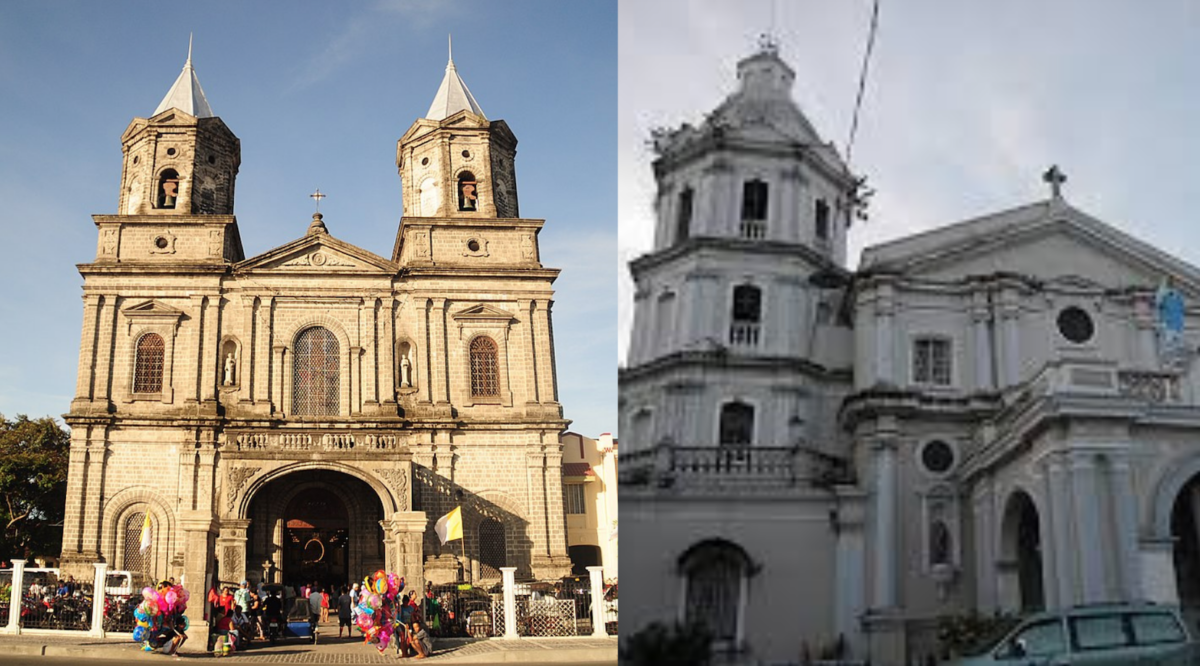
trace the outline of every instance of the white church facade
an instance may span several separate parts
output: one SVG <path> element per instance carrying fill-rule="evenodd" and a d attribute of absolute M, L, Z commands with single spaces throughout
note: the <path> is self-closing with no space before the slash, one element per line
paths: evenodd
<path fill-rule="evenodd" d="M 843 639 L 853 657 L 891 665 L 928 656 L 934 618 L 971 611 L 1016 613 L 1096 602 L 1146 599 L 1200 605 L 1200 374 L 1193 359 L 1200 322 L 1200 270 L 1069 205 L 1060 191 L 1062 175 L 1051 169 L 1049 198 L 865 249 L 857 270 L 847 270 L 847 234 L 856 214 L 859 183 L 790 97 L 794 73 L 770 45 L 738 64 L 739 87 L 699 125 L 656 133 L 657 225 L 653 250 L 630 263 L 636 287 L 634 328 L 627 365 L 620 372 L 621 510 L 625 536 L 627 633 L 653 622 L 700 621 L 709 626 L 717 650 L 747 661 L 782 662 Z"/>

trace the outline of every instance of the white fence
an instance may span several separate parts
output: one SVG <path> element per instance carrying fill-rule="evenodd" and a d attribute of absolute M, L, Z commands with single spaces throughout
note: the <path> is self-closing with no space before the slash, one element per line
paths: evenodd
<path fill-rule="evenodd" d="M 13 560 L 13 569 L 0 575 L 0 634 L 31 634 L 104 636 L 105 586 L 108 564 L 95 562 L 95 577 L 91 583 L 82 582 L 80 588 L 90 587 L 94 594 L 88 595 L 81 589 L 78 594 L 64 596 L 42 590 L 50 584 L 57 588 L 60 582 L 56 573 L 52 575 L 43 570 L 26 569 L 26 560 Z M 6 604 L 3 592 L 7 592 Z"/>

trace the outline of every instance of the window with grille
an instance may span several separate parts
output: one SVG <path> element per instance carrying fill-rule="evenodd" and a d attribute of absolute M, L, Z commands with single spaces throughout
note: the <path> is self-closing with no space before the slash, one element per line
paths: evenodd
<path fill-rule="evenodd" d="M 478 337 L 471 342 L 470 349 L 471 393 L 473 397 L 499 397 L 498 357 L 496 343 L 487 337 Z"/>
<path fill-rule="evenodd" d="M 743 196 L 742 219 L 749 221 L 766 221 L 768 208 L 768 184 L 758 179 L 744 182 Z"/>
<path fill-rule="evenodd" d="M 339 414 L 339 346 L 335 335 L 327 329 L 320 327 L 312 327 L 301 332 L 296 341 L 294 359 L 293 415 L 301 416 L 330 416 Z"/>
<path fill-rule="evenodd" d="M 480 579 L 497 579 L 501 577 L 501 568 L 507 566 L 506 539 L 504 528 L 500 522 L 492 518 L 487 518 L 481 522 L 478 530 L 479 540 L 479 559 Z"/>
<path fill-rule="evenodd" d="M 145 512 L 136 512 L 129 516 L 125 522 L 123 536 L 123 565 L 124 570 L 137 573 L 149 573 L 149 555 L 153 548 L 148 548 L 143 552 L 140 547 L 141 537 L 145 519 Z M 151 532 L 151 539 L 155 536 L 153 523 L 152 519 Z"/>
<path fill-rule="evenodd" d="M 740 402 L 732 402 L 724 405 L 721 410 L 720 419 L 720 444 L 724 446 L 745 446 L 751 444 L 753 438 L 754 422 L 754 410 L 753 406 Z"/>
<path fill-rule="evenodd" d="M 724 542 L 704 543 L 688 553 L 682 566 L 686 579 L 685 617 L 688 622 L 705 626 L 716 648 L 733 648 L 737 640 L 742 608 L 742 586 L 750 570 L 745 555 L 737 546 Z"/>
<path fill-rule="evenodd" d="M 165 344 L 162 337 L 155 333 L 147 333 L 138 338 L 135 355 L 135 371 L 133 391 L 137 393 L 159 393 L 162 389 Z"/>
<path fill-rule="evenodd" d="M 584 488 L 584 484 L 564 484 L 564 496 L 565 512 L 568 514 L 587 514 L 586 508 Z"/>
<path fill-rule="evenodd" d="M 920 338 L 914 341 L 913 358 L 913 379 L 914 383 L 942 386 L 951 386 L 952 368 L 951 345 L 950 340 L 943 338 Z"/>
<path fill-rule="evenodd" d="M 762 296 L 760 289 L 752 285 L 741 285 L 734 287 L 730 329 L 730 344 L 756 346 L 759 340 Z"/>

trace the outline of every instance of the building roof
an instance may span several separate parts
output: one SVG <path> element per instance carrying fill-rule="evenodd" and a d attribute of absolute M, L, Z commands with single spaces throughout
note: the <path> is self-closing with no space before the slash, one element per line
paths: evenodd
<path fill-rule="evenodd" d="M 592 466 L 586 462 L 564 462 L 562 465 L 562 476 L 567 477 L 578 477 L 595 476 Z"/>
<path fill-rule="evenodd" d="M 156 115 L 171 108 L 175 108 L 198 118 L 206 118 L 215 116 L 206 99 L 192 66 L 191 55 L 192 45 L 189 37 L 189 49 L 187 59 L 181 73 L 152 115 Z"/>
<path fill-rule="evenodd" d="M 450 55 L 444 77 L 432 103 L 425 117 L 431 120 L 442 120 L 460 111 L 467 110 L 478 116 L 486 119 L 486 116 L 459 75 L 453 62 L 451 49 Z"/>

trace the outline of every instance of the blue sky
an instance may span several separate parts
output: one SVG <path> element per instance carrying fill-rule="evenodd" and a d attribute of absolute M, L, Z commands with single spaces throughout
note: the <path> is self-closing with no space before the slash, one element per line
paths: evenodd
<path fill-rule="evenodd" d="M 850 266 L 856 266 L 861 247 L 1045 198 L 1049 194 L 1040 174 L 1056 162 L 1069 178 L 1063 191 L 1069 203 L 1141 239 L 1200 266 L 1200 223 L 1195 219 L 1200 188 L 1200 3 L 1187 0 L 1084 0 L 980 2 L 925 0 L 881 0 L 879 30 L 852 165 L 875 189 L 870 222 L 856 225 L 851 233 Z M 654 184 L 646 140 L 652 127 L 697 123 L 734 89 L 736 60 L 754 52 L 758 35 L 774 26 L 782 56 L 796 71 L 794 97 L 824 138 L 845 147 L 871 6 L 871 0 L 778 0 L 698 0 L 620 1 L 619 29 L 619 359 L 624 360 L 632 317 L 632 284 L 624 264 L 652 246 Z"/>
<path fill-rule="evenodd" d="M 81 283 L 74 265 L 94 260 L 97 233 L 89 215 L 116 212 L 121 163 L 120 135 L 134 117 L 149 116 L 178 75 L 186 57 L 189 31 L 195 34 L 193 65 L 213 109 L 242 141 L 242 163 L 237 182 L 235 212 L 248 258 L 302 236 L 311 220 L 314 187 L 329 195 L 321 206 L 330 234 L 380 255 L 390 256 L 401 212 L 401 189 L 394 162 L 396 139 L 427 110 L 445 71 L 448 33 L 453 33 L 455 64 L 489 119 L 505 119 L 518 138 L 517 177 L 522 216 L 547 219 L 540 237 L 542 263 L 564 269 L 556 284 L 554 319 L 560 398 L 573 430 L 589 436 L 616 430 L 616 373 L 609 356 L 616 340 L 616 288 L 612 258 L 616 251 L 616 3 L 607 2 L 510 1 L 210 2 L 181 3 L 7 0 L 0 4 L 0 193 L 6 250 L 0 263 L 0 348 L 0 414 L 59 415 L 67 411 L 74 391 L 82 314 Z"/>

